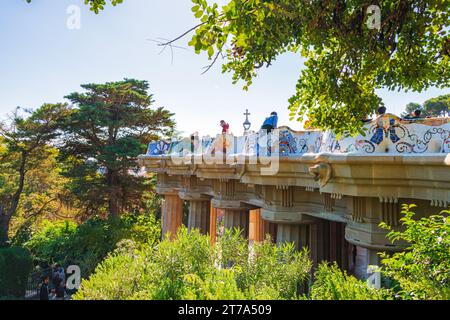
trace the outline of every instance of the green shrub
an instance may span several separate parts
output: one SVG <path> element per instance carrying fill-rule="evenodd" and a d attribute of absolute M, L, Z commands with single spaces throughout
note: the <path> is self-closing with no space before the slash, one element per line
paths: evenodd
<path fill-rule="evenodd" d="M 155 240 L 160 231 L 151 223 L 129 223 L 135 230 L 129 241 L 122 241 L 116 250 L 104 262 L 100 264 L 90 279 L 83 281 L 81 290 L 75 295 L 75 299 L 220 299 L 286 299 L 347 300 L 414 299 L 449 299 L 450 241 L 449 234 L 450 220 L 447 213 L 415 221 L 409 207 L 405 207 L 402 221 L 406 227 L 402 232 L 393 231 L 388 235 L 393 241 L 401 239 L 409 242 L 410 246 L 405 252 L 382 256 L 383 260 L 382 271 L 400 288 L 380 289 L 369 288 L 366 283 L 340 270 L 337 264 L 321 263 L 315 273 L 314 280 L 307 295 L 305 282 L 309 280 L 311 264 L 306 251 L 297 252 L 291 244 L 273 245 L 270 240 L 249 247 L 247 240 L 242 237 L 238 231 L 227 230 L 212 248 L 209 243 L 209 237 L 201 235 L 196 231 L 189 233 L 182 227 L 174 241 L 165 240 L 159 243 Z"/>
<path fill-rule="evenodd" d="M 216 246 L 211 246 L 209 236 L 200 235 L 196 230 L 189 233 L 181 227 L 174 242 L 166 239 L 158 244 L 145 247 L 137 245 L 133 241 L 122 242 L 118 249 L 101 263 L 89 280 L 83 280 L 80 290 L 73 298 L 78 299 L 147 299 L 152 300 L 209 299 L 294 299 L 298 297 L 300 287 L 307 278 L 311 263 L 306 252 L 295 252 L 292 245 L 275 246 L 269 241 L 254 246 L 249 258 L 248 243 L 238 233 L 228 232 Z"/>
<path fill-rule="evenodd" d="M 218 256 L 222 266 L 229 267 L 234 270 L 237 283 L 240 289 L 253 299 L 295 299 L 306 290 L 306 283 L 309 278 L 309 273 L 312 265 L 306 250 L 301 251 L 297 251 L 292 243 L 286 243 L 275 246 L 269 238 L 261 243 L 256 243 L 249 249 L 248 241 L 241 236 L 239 232 L 227 230 L 217 243 Z"/>
<path fill-rule="evenodd" d="M 116 248 L 117 243 L 124 239 L 132 239 L 137 243 L 143 245 L 150 245 L 158 240 L 160 236 L 160 229 L 159 224 L 153 215 L 125 215 L 119 219 L 113 220 L 105 220 L 97 218 L 93 218 L 80 225 L 68 221 L 53 223 L 47 221 L 42 228 L 33 235 L 24 245 L 32 254 L 35 264 L 45 268 L 54 263 L 58 263 L 64 266 L 72 265 L 76 265 L 80 266 L 83 278 L 89 276 L 106 256 Z"/>
<path fill-rule="evenodd" d="M 176 299 L 174 300 L 182 299 L 184 292 L 184 276 L 193 274 L 197 275 L 203 279 L 212 272 L 214 265 L 214 261 L 213 248 L 211 247 L 209 237 L 201 235 L 196 229 L 189 233 L 186 228 L 181 228 L 177 235 L 176 241 L 169 241 L 167 238 L 158 245 L 158 250 L 156 250 L 152 258 L 153 272 L 158 280 L 154 294 L 152 299 Z"/>
<path fill-rule="evenodd" d="M 410 244 L 407 250 L 390 255 L 386 254 L 382 254 L 382 269 L 385 275 L 391 278 L 399 284 L 398 293 L 398 298 L 406 299 L 431 300 L 450 300 L 450 211 L 444 211 L 439 215 L 435 215 L 417 220 L 413 219 L 415 214 L 411 211 L 415 206 L 404 205 L 402 212 L 403 216 L 401 220 L 405 228 L 404 231 L 394 231 L 385 224 L 380 224 L 384 228 L 390 230 L 388 236 L 391 241 L 403 240 Z"/>
<path fill-rule="evenodd" d="M 130 245 L 128 241 L 120 244 L 118 250 L 107 257 L 103 262 L 99 264 L 94 273 L 89 280 L 82 280 L 81 289 L 72 297 L 76 300 L 132 300 L 135 295 L 143 290 L 146 286 L 148 274 L 143 272 L 146 268 L 147 262 L 145 253 L 134 248 L 134 244 Z M 129 246 L 126 250 L 124 248 L 125 244 Z"/>
<path fill-rule="evenodd" d="M 203 279 L 196 274 L 186 275 L 184 279 L 185 285 L 186 287 L 183 295 L 183 299 L 188 300 L 244 300 L 249 298 L 238 287 L 236 281 L 234 271 L 229 269 L 218 269 L 209 274 Z"/>
<path fill-rule="evenodd" d="M 212 271 L 211 248 L 208 237 L 200 235 L 196 230 L 188 234 L 186 229 L 180 229 L 175 242 L 166 239 L 157 245 L 142 246 L 132 241 L 121 242 L 117 250 L 101 263 L 89 280 L 83 280 L 81 288 L 73 298 L 78 299 L 105 299 L 109 300 L 124 299 L 154 299 L 158 300 L 165 299 L 182 299 L 185 289 L 185 275 L 195 274 L 203 278 Z"/>
<path fill-rule="evenodd" d="M 0 296 L 7 297 L 24 297 L 27 283 L 28 277 L 32 270 L 33 266 L 30 254 L 24 249 L 16 247 L 12 247 L 8 248 L 0 248 Z"/>
<path fill-rule="evenodd" d="M 388 290 L 380 289 L 369 288 L 365 282 L 361 281 L 341 270 L 336 263 L 332 264 L 323 263 L 318 266 L 315 275 L 315 280 L 310 291 L 310 298 L 313 300 L 384 300 L 390 297 Z"/>
<path fill-rule="evenodd" d="M 33 230 L 32 226 L 34 222 L 34 219 L 28 219 L 21 225 L 15 233 L 12 239 L 11 240 L 11 245 L 14 246 L 19 247 L 23 247 L 25 243 L 31 239 L 32 235 L 32 230 Z"/>
<path fill-rule="evenodd" d="M 40 229 L 32 235 L 31 239 L 23 244 L 31 252 L 35 264 L 45 268 L 55 262 L 63 263 L 67 255 L 67 248 L 71 240 L 74 236 L 77 230 L 77 224 L 68 221 L 64 222 L 59 222 L 53 223 L 49 221 L 45 221 Z"/>

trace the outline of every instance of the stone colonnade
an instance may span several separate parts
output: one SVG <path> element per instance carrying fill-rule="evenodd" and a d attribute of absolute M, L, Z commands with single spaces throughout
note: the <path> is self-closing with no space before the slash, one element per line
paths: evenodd
<path fill-rule="evenodd" d="M 216 208 L 211 205 L 211 201 L 205 198 L 195 199 L 189 198 L 189 203 L 188 230 L 198 229 L 203 234 L 210 234 L 213 243 L 217 230 L 217 219 L 219 211 L 223 217 L 225 228 L 238 228 L 242 230 L 243 236 L 253 242 L 260 242 L 264 240 L 268 233 L 273 241 L 295 241 L 295 238 L 289 239 L 282 237 L 276 237 L 281 227 L 273 223 L 266 221 L 261 218 L 261 209 L 251 210 L 247 208 Z M 164 236 L 169 232 L 172 240 L 174 238 L 178 229 L 183 223 L 183 200 L 175 193 L 164 194 L 162 205 L 162 231 Z"/>
<path fill-rule="evenodd" d="M 336 222 L 318 219 L 315 223 L 302 224 L 286 223 L 273 223 L 262 219 L 260 209 L 251 210 L 247 208 L 216 208 L 211 205 L 210 199 L 201 197 L 196 199 L 189 197 L 189 205 L 188 230 L 198 229 L 203 234 L 209 234 L 211 238 L 211 243 L 215 243 L 218 232 L 218 216 L 223 217 L 223 227 L 228 228 L 239 228 L 243 231 L 243 235 L 248 238 L 250 243 L 262 242 L 268 234 L 278 244 L 285 242 L 293 242 L 297 250 L 305 246 L 309 248 L 311 258 L 315 266 L 322 261 L 336 261 L 341 268 L 349 270 L 360 278 L 365 278 L 367 274 L 367 266 L 375 265 L 379 262 L 376 251 L 352 245 L 345 240 L 345 224 Z M 170 239 L 174 238 L 178 229 L 183 223 L 183 201 L 177 193 L 164 194 L 162 209 L 162 228 L 163 234 L 170 233 Z"/>

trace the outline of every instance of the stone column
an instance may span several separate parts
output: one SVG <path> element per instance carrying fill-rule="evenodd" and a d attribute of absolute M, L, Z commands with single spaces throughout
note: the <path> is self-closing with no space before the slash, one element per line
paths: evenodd
<path fill-rule="evenodd" d="M 249 215 L 249 239 L 250 243 L 256 242 L 260 242 L 264 240 L 264 222 L 261 217 L 260 210 L 261 209 L 258 209 L 254 210 L 250 210 Z"/>
<path fill-rule="evenodd" d="M 211 212 L 210 211 L 211 205 L 209 200 L 189 200 L 189 207 L 188 228 L 189 232 L 194 229 L 199 229 L 200 233 L 205 235 L 209 233 L 210 223 L 210 216 Z"/>
<path fill-rule="evenodd" d="M 162 234 L 164 238 L 168 232 L 170 234 L 170 238 L 174 239 L 179 228 L 182 224 L 183 214 L 183 200 L 179 198 L 178 194 L 166 194 L 162 203 Z"/>
<path fill-rule="evenodd" d="M 349 266 L 348 255 L 348 249 L 349 245 L 345 238 L 345 224 L 338 222 L 329 222 L 330 234 L 330 261 L 336 261 L 341 269 L 347 270 Z"/>
<path fill-rule="evenodd" d="M 210 237 L 211 244 L 213 245 L 216 243 L 217 233 L 217 208 L 214 208 L 211 204 L 210 215 L 210 225 L 209 229 Z"/>
<path fill-rule="evenodd" d="M 345 238 L 345 224 L 343 223 L 324 220 L 310 225 L 310 252 L 313 265 L 316 266 L 322 261 L 337 262 L 340 267 L 346 271 L 349 267 L 349 244 Z"/>
<path fill-rule="evenodd" d="M 296 249 L 300 249 L 305 246 L 309 246 L 309 225 L 303 224 L 305 225 L 299 224 L 289 224 L 277 223 L 277 244 L 285 242 L 294 242 Z"/>
<path fill-rule="evenodd" d="M 312 261 L 315 268 L 320 262 L 329 260 L 330 243 L 329 234 L 327 227 L 327 222 L 319 222 L 310 226 L 310 253 Z"/>
<path fill-rule="evenodd" d="M 249 232 L 249 210 L 245 209 L 224 209 L 224 224 L 225 228 L 231 229 L 236 228 L 240 228 L 242 231 L 242 235 L 246 238 L 248 238 Z"/>
<path fill-rule="evenodd" d="M 367 279 L 368 275 L 367 270 L 368 272 L 368 266 L 373 265 L 379 266 L 380 262 L 380 258 L 379 258 L 377 250 L 369 249 L 358 246 L 356 246 L 356 258 L 354 270 L 356 277 L 360 279 Z"/>
<path fill-rule="evenodd" d="M 261 242 L 265 240 L 267 234 L 270 234 L 273 242 L 277 241 L 276 240 L 276 225 L 268 221 L 264 220 L 261 215 L 261 209 L 257 209 L 253 210 L 250 210 L 249 220 L 249 238 L 250 242 Z"/>

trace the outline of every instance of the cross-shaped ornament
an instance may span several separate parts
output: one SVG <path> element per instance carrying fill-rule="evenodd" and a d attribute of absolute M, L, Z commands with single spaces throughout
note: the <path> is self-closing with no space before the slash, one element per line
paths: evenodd
<path fill-rule="evenodd" d="M 244 123 L 243 124 L 245 133 L 246 132 L 248 132 L 249 128 L 250 130 L 251 124 L 248 118 L 248 117 L 250 114 L 247 108 L 246 111 L 244 114 L 246 117 L 246 119 Z"/>

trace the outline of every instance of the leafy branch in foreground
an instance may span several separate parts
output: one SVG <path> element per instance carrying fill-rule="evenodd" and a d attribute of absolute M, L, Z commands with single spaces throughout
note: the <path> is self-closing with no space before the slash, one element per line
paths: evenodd
<path fill-rule="evenodd" d="M 404 231 L 396 231 L 382 222 L 381 227 L 390 230 L 388 237 L 391 241 L 405 241 L 409 243 L 408 247 L 405 251 L 389 255 L 385 253 L 381 255 L 382 259 L 383 269 L 386 275 L 399 283 L 400 289 L 399 295 L 404 299 L 417 299 L 421 300 L 428 299 L 450 299 L 450 211 L 444 211 L 439 215 L 435 215 L 417 220 L 413 219 L 415 215 L 411 210 L 416 206 L 412 205 L 404 205 L 402 213 L 404 216 L 401 220 L 405 229 Z"/>
<path fill-rule="evenodd" d="M 243 80 L 246 91 L 262 66 L 270 67 L 279 55 L 288 52 L 298 53 L 305 61 L 305 67 L 300 73 L 295 93 L 289 100 L 290 116 L 300 121 L 308 117 L 312 126 L 324 129 L 334 129 L 338 134 L 347 133 L 355 134 L 362 129 L 361 119 L 374 112 L 382 102 L 376 93 L 376 89 L 423 91 L 432 86 L 445 87 L 450 84 L 450 40 L 448 36 L 450 11 L 446 2 L 417 0 L 411 1 L 376 1 L 381 13 L 381 28 L 369 27 L 374 17 L 367 1 L 328 0 L 324 1 L 284 0 L 277 1 L 245 0 L 231 0 L 221 8 L 216 4 L 210 4 L 205 0 L 193 0 L 192 12 L 200 21 L 198 25 L 186 32 L 182 36 L 195 32 L 189 43 L 197 53 L 206 52 L 211 60 L 217 60 L 219 54 L 224 56 L 223 72 L 233 72 L 233 83 Z M 170 45 L 174 41 L 170 41 L 163 45 Z"/>

